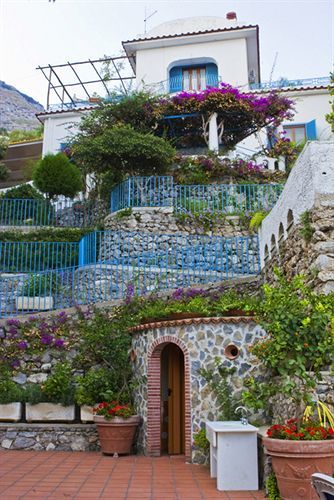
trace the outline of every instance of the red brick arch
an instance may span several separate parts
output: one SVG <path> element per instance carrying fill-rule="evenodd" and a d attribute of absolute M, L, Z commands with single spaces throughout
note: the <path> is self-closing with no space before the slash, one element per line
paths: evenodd
<path fill-rule="evenodd" d="M 184 356 L 185 410 L 185 454 L 186 460 L 191 460 L 191 409 L 190 376 L 190 367 L 189 352 L 184 342 L 176 337 L 171 335 L 167 335 L 159 338 L 152 343 L 148 351 L 148 390 L 147 413 L 147 453 L 151 456 L 160 456 L 161 452 L 161 390 L 160 386 L 161 382 L 161 354 L 164 347 L 170 343 L 176 344 L 181 350 Z"/>

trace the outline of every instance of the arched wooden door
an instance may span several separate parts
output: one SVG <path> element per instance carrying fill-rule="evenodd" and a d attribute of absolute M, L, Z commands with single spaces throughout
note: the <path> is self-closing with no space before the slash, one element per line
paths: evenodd
<path fill-rule="evenodd" d="M 183 454 L 185 450 L 185 411 L 184 356 L 182 351 L 177 345 L 170 343 L 163 349 L 161 357 L 161 451 L 170 454 Z"/>

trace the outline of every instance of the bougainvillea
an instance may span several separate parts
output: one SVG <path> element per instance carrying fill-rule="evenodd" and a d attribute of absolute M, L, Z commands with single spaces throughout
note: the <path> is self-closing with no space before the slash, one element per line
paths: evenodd
<path fill-rule="evenodd" d="M 172 128 L 175 136 L 177 127 L 185 136 L 189 135 L 190 124 L 185 115 L 197 115 L 192 117 L 193 126 L 201 128 L 201 133 L 206 143 L 208 143 L 209 123 L 211 116 L 216 112 L 220 143 L 228 149 L 248 136 L 266 126 L 270 125 L 276 127 L 281 124 L 283 120 L 290 120 L 293 116 L 293 101 L 283 96 L 276 91 L 269 92 L 266 96 L 258 95 L 254 93 L 244 93 L 226 83 L 222 82 L 218 88 L 209 88 L 200 92 L 182 92 L 170 98 L 165 98 L 160 100 L 161 113 L 165 118 L 169 116 L 180 116 L 178 122 L 174 120 Z"/>

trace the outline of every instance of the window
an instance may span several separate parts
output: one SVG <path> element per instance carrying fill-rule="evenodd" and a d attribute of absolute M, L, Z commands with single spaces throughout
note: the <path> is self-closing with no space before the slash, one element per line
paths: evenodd
<path fill-rule="evenodd" d="M 208 87 L 214 87 L 218 86 L 218 80 L 219 82 L 217 65 L 213 63 L 209 63 L 204 65 L 181 65 L 172 67 L 169 72 L 169 92 L 173 93 L 183 91 L 200 91 L 205 89 Z"/>
<path fill-rule="evenodd" d="M 311 122 L 296 124 L 288 125 L 284 125 L 283 128 L 286 132 L 286 137 L 292 141 L 298 143 L 303 142 L 307 140 L 316 140 L 317 136 L 316 131 L 316 120 L 309 121 Z"/>
<path fill-rule="evenodd" d="M 206 88 L 206 69 L 202 67 L 203 68 L 187 68 L 183 69 L 183 85 L 182 83 L 183 90 L 188 91 L 188 90 L 197 91 L 202 90 Z"/>
<path fill-rule="evenodd" d="M 306 136 L 306 132 L 305 125 L 292 125 L 290 126 L 285 126 L 283 127 L 286 133 L 286 137 L 290 139 L 292 141 L 296 143 L 305 142 L 307 137 Z"/>

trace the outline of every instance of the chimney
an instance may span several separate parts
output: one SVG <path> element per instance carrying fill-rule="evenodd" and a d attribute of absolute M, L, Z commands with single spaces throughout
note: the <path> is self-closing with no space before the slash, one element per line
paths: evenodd
<path fill-rule="evenodd" d="M 226 14 L 226 19 L 230 21 L 237 21 L 237 17 L 236 12 L 231 11 Z"/>

